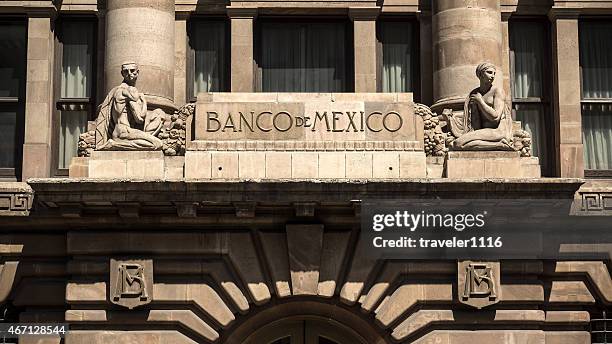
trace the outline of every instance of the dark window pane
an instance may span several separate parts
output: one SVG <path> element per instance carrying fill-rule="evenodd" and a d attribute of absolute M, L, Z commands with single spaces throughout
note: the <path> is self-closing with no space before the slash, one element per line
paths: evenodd
<path fill-rule="evenodd" d="M 380 40 L 382 44 L 382 57 L 383 61 L 382 68 L 382 92 L 411 92 L 413 80 L 413 60 L 416 53 L 413 49 L 413 41 L 412 24 L 409 22 L 383 22 L 379 22 L 380 32 Z"/>
<path fill-rule="evenodd" d="M 228 58 L 226 52 L 226 23 L 220 21 L 214 22 L 194 21 L 192 24 L 193 27 L 190 39 L 190 44 L 195 53 L 195 70 L 193 90 L 195 96 L 200 92 L 213 92 L 228 91 L 227 82 L 227 70 Z"/>
<path fill-rule="evenodd" d="M 260 66 L 262 70 L 262 91 L 267 92 L 339 92 L 346 91 L 347 86 L 346 77 L 346 46 L 345 23 L 262 23 L 261 36 L 261 57 Z"/>
<path fill-rule="evenodd" d="M 60 115 L 59 151 L 58 168 L 68 168 L 73 157 L 77 157 L 77 146 L 79 135 L 87 130 L 87 125 L 88 115 L 86 111 L 62 111 Z"/>
<path fill-rule="evenodd" d="M 338 344 L 338 343 L 329 339 L 323 337 L 319 337 L 318 343 L 321 344 Z"/>
<path fill-rule="evenodd" d="M 62 23 L 61 38 L 63 44 L 62 61 L 61 98 L 87 98 L 91 96 L 93 48 L 93 34 L 94 30 L 92 22 L 76 21 L 74 22 L 66 21 Z"/>
<path fill-rule="evenodd" d="M 14 22 L 0 22 L 0 97 L 23 97 L 22 91 L 25 81 L 24 77 L 26 62 L 26 29 L 24 23 Z"/>
<path fill-rule="evenodd" d="M 513 22 L 510 28 L 510 40 L 511 48 L 514 58 L 512 59 L 513 83 L 513 97 L 517 99 L 543 96 L 543 62 L 545 42 L 544 29 L 543 24 L 536 22 L 528 22 L 520 21 L 518 22 Z"/>
<path fill-rule="evenodd" d="M 582 22 L 580 26 L 580 61 L 582 81 L 582 96 L 584 99 L 595 98 L 612 98 L 612 23 L 606 22 Z"/>
<path fill-rule="evenodd" d="M 612 169 L 612 104 L 592 104 L 587 103 L 582 105 L 582 120 L 585 169 L 590 169 L 594 170 L 603 169 L 605 170 Z"/>
<path fill-rule="evenodd" d="M 544 106 L 538 103 L 530 104 L 522 104 L 515 104 L 516 114 L 516 120 L 521 121 L 522 128 L 531 134 L 532 142 L 532 155 L 540 158 L 540 163 L 543 170 L 546 170 L 548 161 L 546 125 L 544 120 L 545 116 Z"/>
<path fill-rule="evenodd" d="M 17 135 L 17 113 L 0 110 L 0 168 L 15 168 L 17 157 L 17 145 L 16 141 Z"/>

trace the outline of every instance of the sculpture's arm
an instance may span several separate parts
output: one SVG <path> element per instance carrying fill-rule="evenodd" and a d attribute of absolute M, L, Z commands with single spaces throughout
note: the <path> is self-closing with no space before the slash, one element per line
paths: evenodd
<path fill-rule="evenodd" d="M 147 107 L 146 100 L 144 100 L 143 94 L 138 92 L 135 88 L 127 88 L 123 91 L 134 118 L 137 123 L 143 123 L 146 115 Z"/>
<path fill-rule="evenodd" d="M 502 116 L 504 109 L 504 95 L 501 89 L 497 88 L 495 92 L 494 99 L 493 107 L 489 106 L 484 100 L 481 96 L 477 98 L 477 104 L 481 112 L 487 119 L 487 120 L 492 121 L 499 122 Z"/>

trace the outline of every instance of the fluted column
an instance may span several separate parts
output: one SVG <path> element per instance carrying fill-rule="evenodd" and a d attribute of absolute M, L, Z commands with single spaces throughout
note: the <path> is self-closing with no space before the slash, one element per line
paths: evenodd
<path fill-rule="evenodd" d="M 172 108 L 174 93 L 175 49 L 175 0 L 107 0 L 106 28 L 105 79 L 105 87 L 106 93 L 113 87 L 121 83 L 122 79 L 120 72 L 122 64 L 126 62 L 137 62 L 140 68 L 140 74 L 137 84 L 137 88 L 146 94 L 150 107 Z"/>
<path fill-rule="evenodd" d="M 501 87 L 503 83 L 502 56 L 502 34 L 500 5 L 499 0 L 432 0 L 432 10 L 433 14 L 432 29 L 434 66 L 433 71 L 433 90 L 434 110 L 439 111 L 445 108 L 460 108 L 468 92 L 478 86 L 479 82 L 475 74 L 475 69 L 478 64 L 485 61 L 494 64 L 497 68 L 496 84 Z"/>

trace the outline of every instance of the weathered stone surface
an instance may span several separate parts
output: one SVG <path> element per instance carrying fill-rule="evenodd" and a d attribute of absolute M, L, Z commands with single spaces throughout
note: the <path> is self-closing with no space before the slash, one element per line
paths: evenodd
<path fill-rule="evenodd" d="M 477 152 L 472 152 L 464 151 L 462 152 L 449 152 L 447 157 L 446 166 L 446 176 L 449 178 L 520 178 L 540 176 L 539 167 L 533 157 L 529 158 L 519 157 L 519 152 L 491 152 L 487 151 Z"/>
<path fill-rule="evenodd" d="M 70 332 L 65 339 L 65 344 L 123 344 L 130 343 L 165 344 L 169 343 L 178 344 L 197 344 L 186 336 L 176 331 L 90 331 L 76 330 Z"/>
<path fill-rule="evenodd" d="M 589 291 L 586 286 L 582 281 L 553 281 L 550 293 L 549 300 L 551 302 L 567 303 L 590 304 L 596 301 Z"/>
<path fill-rule="evenodd" d="M 105 179 L 112 178 L 154 179 L 164 179 L 166 166 L 164 157 L 161 151 L 142 152 L 136 151 L 94 151 L 89 159 L 89 178 Z"/>
<path fill-rule="evenodd" d="M 318 295 L 318 288 L 323 240 L 323 225 L 289 225 L 286 227 L 287 235 L 287 242 L 293 295 Z"/>

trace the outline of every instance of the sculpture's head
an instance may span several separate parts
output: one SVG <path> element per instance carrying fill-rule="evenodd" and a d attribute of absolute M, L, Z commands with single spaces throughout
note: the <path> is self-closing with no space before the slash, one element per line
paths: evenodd
<path fill-rule="evenodd" d="M 137 64 L 133 62 L 130 62 L 122 64 L 121 69 L 121 73 L 125 82 L 130 86 L 134 86 L 137 80 L 139 73 L 139 69 Z"/>
<path fill-rule="evenodd" d="M 496 67 L 492 64 L 488 62 L 484 62 L 484 63 L 479 64 L 476 69 L 476 74 L 480 81 L 485 84 L 492 84 L 495 78 L 496 72 Z"/>

